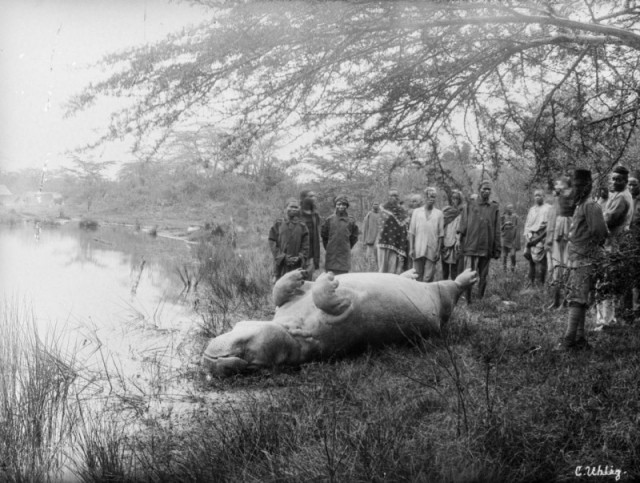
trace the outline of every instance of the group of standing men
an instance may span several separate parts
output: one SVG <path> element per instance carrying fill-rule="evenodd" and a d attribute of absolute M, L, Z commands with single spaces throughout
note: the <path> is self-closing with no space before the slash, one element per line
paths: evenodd
<path fill-rule="evenodd" d="M 359 230 L 354 218 L 347 213 L 349 202 L 347 196 L 339 195 L 334 199 L 335 213 L 322 221 L 316 209 L 316 194 L 312 191 L 301 191 L 300 200 L 289 198 L 285 208 L 286 218 L 276 220 L 269 233 L 269 244 L 274 260 L 274 276 L 276 280 L 288 272 L 300 268 L 304 269 L 309 281 L 315 270 L 320 269 L 320 242 L 325 250 L 325 269 L 336 274 L 342 274 L 350 271 L 351 263 L 351 250 L 358 240 Z"/>
<path fill-rule="evenodd" d="M 406 209 L 397 189 L 390 190 L 387 202 L 382 205 L 375 203 L 364 219 L 363 235 L 367 259 L 373 269 L 382 272 L 398 274 L 413 267 L 416 271 L 419 281 L 434 282 L 438 261 L 442 264 L 443 279 L 454 279 L 465 267 L 479 271 L 479 296 L 483 296 L 486 289 L 490 258 L 499 258 L 501 250 L 498 203 L 490 200 L 491 182 L 481 182 L 479 194 L 464 205 L 461 191 L 452 191 L 451 203 L 442 210 L 435 207 L 437 192 L 435 188 L 427 187 L 423 195 L 413 194 Z M 304 268 L 308 278 L 320 267 L 320 242 L 325 250 L 325 270 L 338 274 L 347 273 L 351 268 L 351 250 L 358 240 L 359 230 L 354 218 L 347 213 L 349 202 L 347 196 L 339 195 L 334 200 L 335 212 L 322 222 L 316 210 L 316 194 L 311 191 L 303 191 L 298 199 L 288 199 L 286 206 L 286 218 L 278 219 L 270 230 L 269 241 L 274 260 L 274 276 L 276 280 L 289 271 Z M 471 302 L 471 290 L 465 296 Z"/>
<path fill-rule="evenodd" d="M 396 189 L 390 189 L 388 199 L 382 206 L 376 202 L 364 218 L 363 237 L 369 269 L 398 274 L 411 268 L 415 268 L 419 281 L 430 282 L 435 280 L 437 264 L 441 262 L 443 279 L 453 279 L 464 269 L 469 268 L 479 272 L 478 295 L 482 298 L 486 291 L 490 260 L 503 257 L 503 268 L 514 270 L 523 230 L 511 204 L 507 204 L 501 216 L 497 202 L 491 200 L 492 184 L 483 180 L 477 193 L 465 203 L 461 191 L 454 190 L 450 196 L 451 203 L 441 210 L 435 207 L 437 192 L 435 188 L 427 187 L 422 195 L 412 194 L 406 209 Z M 569 321 L 562 348 L 581 348 L 587 346 L 584 331 L 585 310 L 593 300 L 594 270 L 604 251 L 617 251 L 622 236 L 629 232 L 640 235 L 640 189 L 637 175 L 630 177 L 627 168 L 617 166 L 611 173 L 607 201 L 591 199 L 592 179 L 590 170 L 577 169 L 570 175 L 561 177 L 554 183 L 554 205 L 546 203 L 544 190 L 534 190 L 534 202 L 524 223 L 525 257 L 529 262 L 529 278 L 532 286 L 544 284 L 547 272 L 551 272 L 552 307 L 559 307 L 563 302 L 569 306 Z M 320 242 L 325 250 L 325 270 L 339 275 L 351 270 L 351 251 L 359 236 L 359 229 L 354 218 L 348 214 L 349 200 L 344 194 L 334 198 L 335 212 L 322 221 L 316 210 L 316 194 L 311 191 L 303 191 L 299 199 L 288 199 L 286 207 L 287 219 L 278 219 L 270 230 L 269 241 L 274 258 L 275 279 L 292 270 L 302 267 L 310 280 L 314 271 L 320 268 Z M 597 321 L 599 329 L 616 323 L 614 300 L 604 300 L 597 305 Z M 633 287 L 633 306 L 638 310 L 638 286 Z M 471 303 L 471 288 L 464 296 Z"/>
<path fill-rule="evenodd" d="M 442 263 L 442 279 L 453 279 L 466 268 L 477 270 L 479 275 L 478 290 L 480 297 L 485 296 L 490 258 L 499 258 L 501 253 L 499 215 L 498 204 L 490 199 L 492 187 L 490 182 L 485 181 L 480 184 L 479 196 L 472 196 L 468 203 L 464 203 L 462 193 L 454 189 L 450 196 L 451 203 L 441 210 L 435 207 L 437 188 L 427 187 L 424 191 L 424 196 L 415 194 L 410 197 L 410 207 L 405 209 L 396 190 L 390 190 L 388 200 L 381 208 L 375 204 L 365 218 L 365 243 L 369 260 L 375 256 L 372 263 L 380 272 L 399 273 L 412 267 L 416 272 L 418 281 L 431 282 L 435 280 L 438 262 Z M 467 302 L 471 302 L 471 288 L 466 293 Z"/>

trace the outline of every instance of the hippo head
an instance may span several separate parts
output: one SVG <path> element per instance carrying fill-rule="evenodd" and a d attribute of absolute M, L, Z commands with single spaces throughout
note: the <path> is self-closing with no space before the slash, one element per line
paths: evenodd
<path fill-rule="evenodd" d="M 225 377 L 262 367 L 272 367 L 286 365 L 296 365 L 300 363 L 300 344 L 280 325 L 272 322 L 252 321 L 243 321 L 235 325 L 232 331 L 221 335 L 211 340 L 202 357 L 202 363 L 205 371 L 217 377 Z"/>

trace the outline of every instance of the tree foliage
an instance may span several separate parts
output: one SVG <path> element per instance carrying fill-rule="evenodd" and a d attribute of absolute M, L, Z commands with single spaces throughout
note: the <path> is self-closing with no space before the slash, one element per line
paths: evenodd
<path fill-rule="evenodd" d="M 107 189 L 107 180 L 104 174 L 104 171 L 115 164 L 115 161 L 102 161 L 98 162 L 90 160 L 81 159 L 77 157 L 73 160 L 74 168 L 66 168 L 67 172 L 75 177 L 81 188 L 79 195 L 86 203 L 87 211 L 91 211 L 91 207 L 97 198 L 105 196 Z"/>
<path fill-rule="evenodd" d="M 603 173 L 622 158 L 636 129 L 640 110 L 640 33 L 640 7 L 633 1 L 557 0 L 462 2 L 320 2 L 211 2 L 213 18 L 198 27 L 172 36 L 156 45 L 115 54 L 103 59 L 106 65 L 118 68 L 114 74 L 89 86 L 69 103 L 69 114 L 88 107 L 100 96 L 129 96 L 133 102 L 113 115 L 111 127 L 96 143 L 132 134 L 138 150 L 145 146 L 152 154 L 180 126 L 216 122 L 221 125 L 251 124 L 253 140 L 267 134 L 312 135 L 318 147 L 335 147 L 362 143 L 368 153 L 394 146 L 400 151 L 431 154 L 416 161 L 446 174 L 438 165 L 440 152 L 463 140 L 473 147 L 474 155 L 494 176 L 502 166 L 524 159 L 533 167 L 533 177 L 545 179 L 568 162 L 587 164 Z"/>

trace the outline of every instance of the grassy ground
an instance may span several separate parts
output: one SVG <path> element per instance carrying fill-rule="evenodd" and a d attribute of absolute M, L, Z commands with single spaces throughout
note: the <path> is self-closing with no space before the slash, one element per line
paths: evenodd
<path fill-rule="evenodd" d="M 586 480 L 591 469 L 611 472 L 620 471 L 621 480 L 633 481 L 640 477 L 640 335 L 636 326 L 592 340 L 593 351 L 575 353 L 555 352 L 555 345 L 564 328 L 565 310 L 549 311 L 544 290 L 523 289 L 523 266 L 515 275 L 494 268 L 487 298 L 470 306 L 461 301 L 451 321 L 446 336 L 409 347 L 391 347 L 344 360 L 308 364 L 297 370 L 262 373 L 220 381 L 195 377 L 194 383 L 204 397 L 197 411 L 179 416 L 145 420 L 144 430 L 124 439 L 124 432 L 111 434 L 127 464 L 121 464 L 115 473 L 106 471 L 79 472 L 90 481 L 135 481 L 545 481 L 577 480 L 576 471 Z M 203 395 L 232 396 L 224 402 Z"/>
<path fill-rule="evenodd" d="M 265 372 L 223 380 L 209 380 L 195 370 L 187 374 L 194 401 L 180 410 L 136 411 L 117 403 L 108 411 L 93 411 L 76 397 L 76 405 L 61 412 L 44 399 L 50 419 L 48 433 L 57 439 L 38 439 L 30 446 L 1 445 L 0 461 L 5 478 L 11 481 L 44 480 L 46 471 L 35 472 L 50 448 L 66 437 L 75 457 L 74 478 L 84 481 L 391 481 L 488 481 L 613 481 L 618 470 L 622 481 L 638 481 L 640 474 L 640 329 L 634 325 L 614 333 L 591 337 L 592 351 L 571 353 L 554 351 L 565 324 L 566 309 L 548 310 L 545 291 L 524 288 L 524 264 L 514 274 L 502 271 L 494 261 L 487 297 L 469 306 L 460 301 L 444 336 L 411 346 L 388 347 L 346 359 L 316 363 L 275 373 Z M 273 311 L 268 298 L 268 256 L 259 251 L 236 253 L 201 248 L 202 273 L 197 274 L 203 323 L 201 339 L 193 345 L 198 352 L 208 338 L 244 318 L 269 319 Z M 65 371 L 58 375 L 38 369 L 29 380 L 16 379 L 17 371 L 3 373 L 4 385 L 38 381 L 38 375 L 65 385 L 38 394 L 81 393 L 81 389 L 69 387 L 77 370 L 49 350 L 48 357 L 58 362 L 49 366 Z M 14 394 L 5 391 L 0 438 L 19 440 L 34 418 L 17 410 L 23 404 Z M 28 360 L 5 343 L 1 362 Z M 4 321 L 2 339 L 16 332 L 17 324 Z M 354 252 L 356 270 L 366 266 L 359 246 Z M 610 475 L 596 478 L 587 475 L 599 468 Z M 21 461 L 29 462 L 30 473 L 25 473 Z M 34 345 L 25 344 L 37 353 L 43 352 Z"/>

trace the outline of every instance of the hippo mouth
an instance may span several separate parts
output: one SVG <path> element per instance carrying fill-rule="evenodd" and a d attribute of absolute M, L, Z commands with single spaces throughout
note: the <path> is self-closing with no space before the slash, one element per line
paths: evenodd
<path fill-rule="evenodd" d="M 212 356 L 205 353 L 202 357 L 202 365 L 206 372 L 219 377 L 227 377 L 247 371 L 251 368 L 248 362 L 240 357 L 228 355 L 218 356 Z"/>

